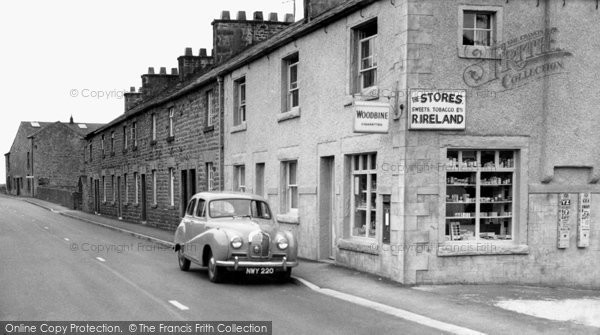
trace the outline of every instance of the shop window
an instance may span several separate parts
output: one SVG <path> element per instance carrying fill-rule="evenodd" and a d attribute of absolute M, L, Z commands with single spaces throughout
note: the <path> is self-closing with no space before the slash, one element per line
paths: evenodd
<path fill-rule="evenodd" d="M 351 172 L 351 228 L 352 236 L 361 237 L 376 238 L 377 234 L 376 204 L 377 196 L 377 175 L 376 171 L 377 165 L 377 157 L 376 153 L 370 153 L 350 156 Z"/>
<path fill-rule="evenodd" d="M 297 171 L 297 161 L 288 161 L 282 162 L 283 172 L 283 181 L 284 179 L 283 187 L 284 201 L 283 212 L 297 215 L 298 211 L 298 194 Z"/>
<path fill-rule="evenodd" d="M 234 167 L 234 183 L 235 181 L 234 189 L 235 191 L 244 192 L 246 191 L 245 180 L 245 166 L 243 165 L 237 165 L 235 166 Z"/>
<path fill-rule="evenodd" d="M 510 150 L 447 150 L 447 156 L 445 222 L 445 241 L 513 240 L 514 236 L 515 225 L 514 218 L 515 170 L 515 158 L 518 151 Z"/>
<path fill-rule="evenodd" d="M 240 125 L 246 121 L 246 84 L 245 77 L 242 77 L 234 82 L 234 94 L 235 98 L 234 103 L 234 126 Z"/>
<path fill-rule="evenodd" d="M 458 28 L 458 43 L 459 57 L 472 58 L 496 58 L 496 52 L 495 48 L 497 41 L 502 41 L 502 8 L 495 6 L 468 6 L 459 6 Z"/>
<path fill-rule="evenodd" d="M 376 86 L 377 82 L 377 32 L 377 20 L 372 20 L 353 29 L 353 37 L 354 43 L 352 71 L 354 80 L 353 87 L 353 92 L 360 92 L 365 89 Z"/>

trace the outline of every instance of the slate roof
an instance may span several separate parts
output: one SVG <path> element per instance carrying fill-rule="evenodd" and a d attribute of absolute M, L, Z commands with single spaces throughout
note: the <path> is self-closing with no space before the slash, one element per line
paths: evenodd
<path fill-rule="evenodd" d="M 144 101 L 126 113 L 121 115 L 105 125 L 87 134 L 87 138 L 98 133 L 135 115 L 142 113 L 150 108 L 163 104 L 204 86 L 218 77 L 226 74 L 259 58 L 263 57 L 269 53 L 295 40 L 327 25 L 357 10 L 377 1 L 378 0 L 349 0 L 327 11 L 307 22 L 304 20 L 295 22 L 266 40 L 257 43 L 250 46 L 232 58 L 206 72 L 200 74 L 185 82 L 181 82 L 164 90 L 153 97 Z"/>

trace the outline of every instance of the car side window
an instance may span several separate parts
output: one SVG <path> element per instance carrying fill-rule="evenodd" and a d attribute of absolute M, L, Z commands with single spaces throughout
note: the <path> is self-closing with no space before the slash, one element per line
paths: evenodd
<path fill-rule="evenodd" d="M 270 211 L 269 210 L 268 206 L 265 202 L 259 201 L 253 201 L 251 206 L 252 212 L 252 216 L 255 217 L 263 219 L 271 219 Z"/>
<path fill-rule="evenodd" d="M 193 215 L 194 211 L 194 208 L 196 203 L 196 199 L 192 199 L 188 204 L 186 211 L 186 214 L 189 215 Z"/>
<path fill-rule="evenodd" d="M 198 205 L 196 209 L 196 216 L 199 217 L 204 218 L 206 217 L 205 212 L 205 200 L 203 199 L 199 199 L 198 201 Z"/>

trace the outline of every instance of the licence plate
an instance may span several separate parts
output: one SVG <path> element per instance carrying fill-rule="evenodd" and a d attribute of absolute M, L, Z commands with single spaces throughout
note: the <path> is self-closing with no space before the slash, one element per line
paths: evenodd
<path fill-rule="evenodd" d="M 274 268 L 246 268 L 246 274 L 259 275 L 266 275 L 273 274 L 274 272 Z"/>

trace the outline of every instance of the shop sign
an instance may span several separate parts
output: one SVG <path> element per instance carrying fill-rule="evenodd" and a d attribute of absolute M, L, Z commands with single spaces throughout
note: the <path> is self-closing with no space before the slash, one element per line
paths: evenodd
<path fill-rule="evenodd" d="M 579 193 L 578 217 L 577 238 L 577 247 L 584 248 L 589 246 L 589 242 L 591 214 L 591 193 Z"/>
<path fill-rule="evenodd" d="M 390 105 L 387 103 L 364 101 L 356 101 L 353 103 L 354 123 L 354 132 L 361 133 L 387 133 L 389 129 Z"/>
<path fill-rule="evenodd" d="M 561 193 L 559 197 L 558 212 L 558 235 L 557 248 L 562 249 L 569 247 L 569 232 L 570 230 L 568 221 L 569 221 L 571 206 L 571 200 L 568 193 Z"/>
<path fill-rule="evenodd" d="M 410 89 L 409 94 L 409 129 L 416 129 L 465 130 L 466 98 L 466 90 L 448 90 L 426 89 Z"/>

